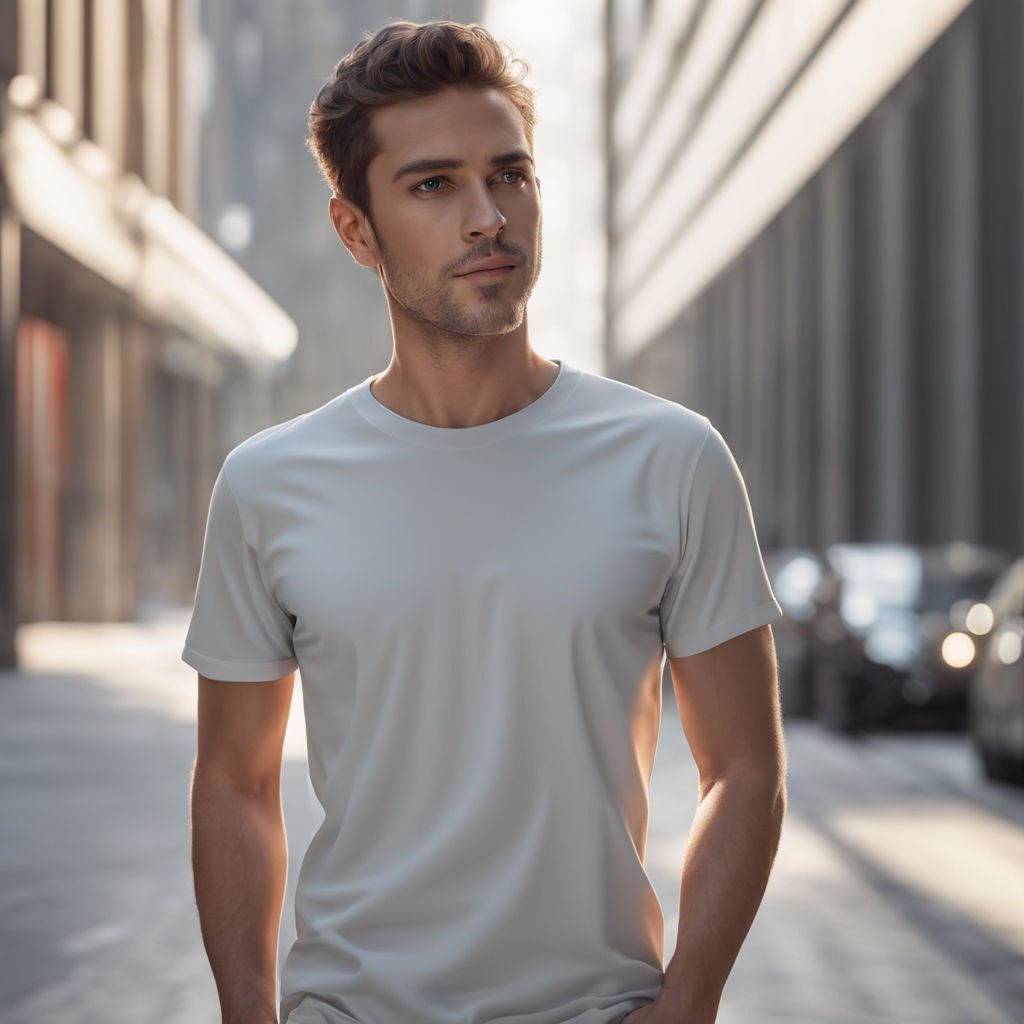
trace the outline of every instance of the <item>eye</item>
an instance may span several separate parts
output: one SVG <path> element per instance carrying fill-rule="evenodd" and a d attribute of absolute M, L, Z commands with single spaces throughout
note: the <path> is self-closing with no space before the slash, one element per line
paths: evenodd
<path fill-rule="evenodd" d="M 433 193 L 441 191 L 446 186 L 446 180 L 439 177 L 435 177 L 424 180 L 415 187 L 416 191 L 427 193 Z"/>
<path fill-rule="evenodd" d="M 506 169 L 499 173 L 499 181 L 504 184 L 512 185 L 525 181 L 525 176 L 523 172 L 515 169 Z"/>

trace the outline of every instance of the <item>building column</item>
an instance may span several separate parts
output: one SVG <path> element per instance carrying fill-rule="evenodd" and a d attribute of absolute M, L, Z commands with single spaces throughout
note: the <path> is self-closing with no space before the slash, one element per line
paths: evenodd
<path fill-rule="evenodd" d="M 1024 465 L 1024 401 L 1018 401 L 1010 407 L 1016 411 L 1010 442 L 1007 446 L 1011 460 L 1010 465 L 1019 466 Z M 1024 472 L 1010 473 L 1011 480 L 1016 480 L 1016 530 L 1008 539 L 1012 551 L 1024 552 Z M 1013 349 L 1015 358 L 1012 363 L 1014 375 L 1013 390 L 1019 396 L 1024 396 L 1024 354 L 1019 343 Z M 1024 133 L 1018 120 L 1011 135 L 1015 159 L 1012 166 L 1019 172 L 1024 168 Z M 1024 238 L 1024 203 L 1019 194 L 1019 190 L 1015 190 L 1013 223 L 1018 243 Z M 1015 292 L 1013 323 L 1016 338 L 1024 327 L 1024 290 L 1017 288 Z M 1018 113 L 1024 106 L 1024 78 L 1015 62 L 1016 73 L 1013 110 Z M 1015 10 L 1014 31 L 1010 37 L 1017 54 L 1024 43 L 1024 18 Z M 1021 249 L 1017 249 L 1015 267 L 1024 266 Z"/>
<path fill-rule="evenodd" d="M 877 540 L 906 541 L 911 538 L 910 490 L 917 480 L 912 461 L 912 439 L 918 425 L 912 422 L 914 378 L 912 336 L 909 220 L 910 194 L 909 116 L 904 98 L 899 94 L 881 107 L 877 171 L 878 181 L 874 259 L 875 283 L 873 291 L 877 298 L 877 357 L 872 388 L 876 396 L 875 411 L 870 420 L 873 436 L 871 445 L 875 499 L 872 503 L 872 533 Z"/>
<path fill-rule="evenodd" d="M 9 1 L 0 5 L 0 82 L 7 82 L 19 72 L 19 27 L 20 7 L 18 3 Z"/>
<path fill-rule="evenodd" d="M 988 2 L 977 5 L 950 40 L 948 61 L 958 79 L 956 96 L 943 94 L 942 113 L 947 120 L 954 115 L 967 123 L 956 126 L 960 145 L 973 132 L 977 141 L 969 143 L 975 155 L 973 205 L 977 261 L 973 284 L 976 289 L 976 330 L 960 343 L 970 350 L 956 355 L 960 363 L 972 363 L 975 409 L 973 466 L 976 472 L 975 539 L 1014 553 L 1024 545 L 1024 489 L 1019 468 L 1023 464 L 1021 392 L 1024 357 L 1021 342 L 1023 326 L 1020 280 L 1024 264 L 1024 242 L 1020 183 L 1024 168 L 1021 122 L 1024 112 L 1020 47 L 1024 32 L 1024 13 L 1020 5 Z"/>
<path fill-rule="evenodd" d="M 756 243 L 750 268 L 750 310 L 749 327 L 751 339 L 750 358 L 750 465 L 746 478 L 752 504 L 756 513 L 761 543 L 764 548 L 776 547 L 779 524 L 783 517 L 779 506 L 780 492 L 776 471 L 779 460 L 774 440 L 776 419 L 780 414 L 777 366 L 780 359 L 778 333 L 778 263 L 775 248 L 777 234 L 770 230 Z"/>
<path fill-rule="evenodd" d="M 71 620 L 102 621 L 120 618 L 121 493 L 121 386 L 120 333 L 115 321 L 84 308 L 76 318 L 77 328 L 71 338 L 72 420 L 66 588 L 66 616 Z"/>
<path fill-rule="evenodd" d="M 938 533 L 946 539 L 977 540 L 979 535 L 981 492 L 980 380 L 981 324 L 978 277 L 981 255 L 979 237 L 979 161 L 977 43 L 975 31 L 962 29 L 952 34 L 942 75 L 932 80 L 941 92 L 930 163 L 937 169 L 937 191 L 932 208 L 938 233 L 930 299 L 934 309 L 932 347 L 936 377 L 935 397 L 940 403 L 933 421 L 941 431 L 934 439 L 940 463 L 935 466 L 935 495 Z"/>
<path fill-rule="evenodd" d="M 17 332 L 20 315 L 21 267 L 21 225 L 10 211 L 0 205 L 0 494 L 4 495 L 0 503 L 0 666 L 13 666 L 15 662 L 15 633 L 18 622 L 17 593 L 17 524 L 18 502 L 17 476 L 15 371 Z"/>
<path fill-rule="evenodd" d="M 812 417 L 813 402 L 811 369 L 814 357 L 810 347 L 817 342 L 811 334 L 815 280 L 811 247 L 814 243 L 810 208 L 806 195 L 802 195 L 788 206 L 780 220 L 781 314 L 781 377 L 779 390 L 780 446 L 780 483 L 783 494 L 782 502 L 781 541 L 787 546 L 807 546 L 814 541 L 815 506 L 816 496 L 813 492 L 813 471 L 808 455 L 814 444 Z"/>
<path fill-rule="evenodd" d="M 219 469 L 215 459 L 217 398 L 215 390 L 202 380 L 196 380 L 192 387 L 193 415 L 192 457 L 190 465 L 188 534 L 185 539 L 187 547 L 187 564 L 194 567 L 200 565 L 211 487 Z M 187 601 L 192 596 L 191 580 L 185 580 L 181 598 Z"/>
<path fill-rule="evenodd" d="M 119 511 L 120 525 L 118 558 L 113 570 L 117 577 L 117 600 L 119 618 L 132 619 L 136 616 L 141 582 L 141 567 L 146 556 L 143 545 L 142 529 L 144 493 L 143 463 L 149 439 L 146 420 L 147 396 L 147 339 L 141 326 L 112 310 L 104 314 L 109 325 L 108 330 L 120 336 L 119 358 L 121 369 L 119 384 L 120 412 L 118 454 L 119 464 Z"/>
<path fill-rule="evenodd" d="M 851 281 L 854 272 L 849 167 L 846 159 L 841 155 L 825 167 L 821 177 L 819 250 L 820 254 L 821 300 L 819 307 L 819 330 L 820 342 L 818 386 L 820 391 L 817 449 L 819 488 L 816 540 L 821 547 L 852 537 L 851 478 L 853 470 L 850 447 L 852 426 L 850 346 L 852 317 Z"/>
<path fill-rule="evenodd" d="M 747 261 L 741 259 L 731 269 L 725 283 L 726 305 L 724 343 L 727 387 L 725 395 L 726 406 L 723 429 L 727 429 L 733 453 L 741 467 L 748 467 L 750 459 L 749 422 L 749 363 L 750 333 L 748 280 L 749 266 Z"/>

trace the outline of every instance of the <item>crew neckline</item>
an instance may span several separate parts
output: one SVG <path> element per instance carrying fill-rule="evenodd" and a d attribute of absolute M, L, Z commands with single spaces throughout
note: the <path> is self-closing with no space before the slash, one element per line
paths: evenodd
<path fill-rule="evenodd" d="M 554 380 L 538 398 L 517 411 L 493 421 L 469 427 L 440 427 L 423 423 L 403 417 L 382 404 L 373 394 L 371 389 L 372 375 L 349 391 L 355 410 L 373 427 L 407 442 L 439 448 L 459 449 L 491 444 L 517 436 L 536 425 L 552 413 L 573 391 L 580 377 L 580 371 L 561 360 L 551 360 L 559 365 L 558 372 Z"/>

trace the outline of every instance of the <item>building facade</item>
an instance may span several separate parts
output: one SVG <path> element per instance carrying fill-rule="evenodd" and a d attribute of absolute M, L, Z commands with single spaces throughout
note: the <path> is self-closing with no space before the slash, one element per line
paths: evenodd
<path fill-rule="evenodd" d="M 1024 6 L 994 0 L 677 0 L 608 0 L 607 23 L 610 70 L 607 102 L 609 270 L 607 356 L 611 373 L 704 411 L 720 426 L 745 472 L 765 547 L 815 546 L 842 540 L 977 541 L 1015 552 L 1024 551 L 1024 289 L 1024 117 Z"/>
<path fill-rule="evenodd" d="M 149 594 L 190 601 L 217 451 L 220 390 L 225 374 L 242 366 L 257 374 L 289 357 L 297 335 L 292 320 L 188 217 L 195 205 L 196 151 L 187 101 L 185 61 L 194 13 L 188 0 L 12 0 L 0 6 L 0 488 L 0 664 L 14 661 L 14 629 L 19 622 L 63 618 L 90 620 L 132 617 Z"/>

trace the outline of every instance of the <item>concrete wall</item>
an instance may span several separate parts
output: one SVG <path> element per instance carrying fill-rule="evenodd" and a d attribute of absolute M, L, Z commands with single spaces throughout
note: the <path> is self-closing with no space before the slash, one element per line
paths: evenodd
<path fill-rule="evenodd" d="M 1024 12 L 1020 5 L 981 0 L 968 5 L 907 3 L 883 8 L 866 0 L 814 7 L 821 24 L 782 18 L 793 4 L 711 1 L 693 5 L 666 77 L 691 75 L 690 112 L 673 150 L 657 133 L 673 93 L 651 94 L 648 133 L 638 133 L 627 153 L 624 114 L 613 101 L 610 112 L 612 272 L 610 363 L 615 374 L 704 411 L 720 426 L 745 471 L 765 546 L 822 545 L 838 540 L 977 541 L 1024 551 L 1021 305 L 1022 244 L 1022 80 L 1019 57 L 1024 41 Z M 837 93 L 857 47 L 872 39 L 879 52 L 866 66 L 889 73 L 851 98 Z M 642 178 L 647 149 L 667 153 L 646 195 L 626 194 Z M 736 149 L 737 125 L 721 121 L 731 109 L 756 122 Z M 817 114 L 792 136 L 783 132 L 793 110 Z M 649 62 L 655 44 L 649 31 L 632 59 Z M 629 65 L 621 102 L 627 102 L 641 73 Z M 791 160 L 774 151 L 783 135 L 791 140 Z M 818 106 L 802 91 L 809 81 L 817 86 Z M 711 38 L 719 48 L 701 50 L 700 41 Z"/>

